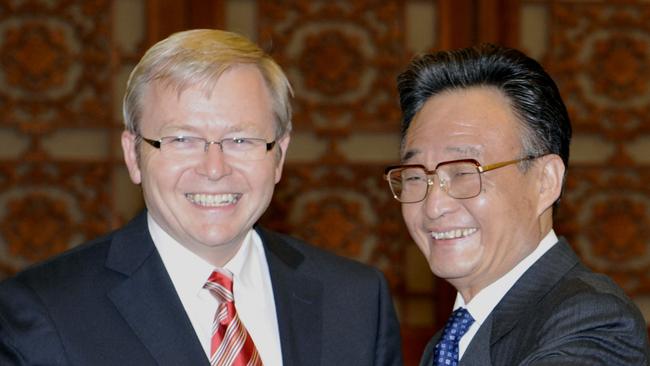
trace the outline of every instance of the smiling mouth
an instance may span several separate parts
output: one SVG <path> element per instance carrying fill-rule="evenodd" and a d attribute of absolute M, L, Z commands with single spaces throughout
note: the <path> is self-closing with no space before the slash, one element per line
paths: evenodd
<path fill-rule="evenodd" d="M 240 199 L 242 195 L 238 193 L 220 194 L 191 193 L 186 193 L 185 195 L 188 200 L 194 204 L 205 207 L 220 207 L 229 205 L 234 204 Z"/>
<path fill-rule="evenodd" d="M 436 240 L 447 239 L 454 239 L 466 237 L 473 234 L 479 230 L 476 228 L 469 228 L 465 229 L 457 229 L 441 232 L 431 232 L 431 236 Z"/>

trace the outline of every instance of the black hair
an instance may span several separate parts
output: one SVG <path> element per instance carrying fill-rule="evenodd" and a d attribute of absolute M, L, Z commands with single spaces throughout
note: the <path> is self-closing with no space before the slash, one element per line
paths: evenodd
<path fill-rule="evenodd" d="M 523 129 L 522 138 L 522 156 L 539 156 L 545 154 L 558 154 L 568 168 L 569 146 L 572 132 L 568 113 L 555 83 L 539 63 L 518 50 L 490 44 L 483 44 L 473 47 L 421 55 L 412 60 L 407 69 L 398 76 L 398 89 L 402 113 L 401 134 L 402 143 L 413 118 L 429 98 L 442 92 L 483 86 L 497 88 L 508 98 L 515 114 L 520 120 Z"/>

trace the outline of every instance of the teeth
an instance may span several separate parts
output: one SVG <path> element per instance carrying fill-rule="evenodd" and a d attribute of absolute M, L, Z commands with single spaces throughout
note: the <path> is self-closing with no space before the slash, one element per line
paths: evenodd
<path fill-rule="evenodd" d="M 237 202 L 241 196 L 241 194 L 219 194 L 211 195 L 213 194 L 193 193 L 184 194 L 188 200 L 193 203 L 199 205 L 207 207 L 218 207 L 233 204 Z"/>
<path fill-rule="evenodd" d="M 476 232 L 478 228 L 468 228 L 466 229 L 457 229 L 444 232 L 432 232 L 431 234 L 433 238 L 437 240 L 444 239 L 452 239 L 464 237 L 468 236 Z"/>

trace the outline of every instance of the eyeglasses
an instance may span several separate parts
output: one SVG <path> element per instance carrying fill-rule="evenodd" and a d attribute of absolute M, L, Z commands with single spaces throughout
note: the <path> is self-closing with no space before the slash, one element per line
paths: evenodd
<path fill-rule="evenodd" d="M 529 156 L 524 158 L 481 166 L 475 159 L 463 159 L 438 163 L 434 170 L 427 170 L 425 166 L 419 164 L 390 166 L 385 169 L 384 177 L 387 181 L 395 199 L 402 203 L 415 203 L 423 201 L 429 192 L 429 187 L 434 184 L 433 175 L 437 175 L 440 188 L 450 196 L 457 199 L 464 199 L 476 197 L 480 194 L 482 185 L 481 174 L 493 170 L 524 161 L 536 159 L 541 156 Z"/>
<path fill-rule="evenodd" d="M 170 159 L 176 160 L 180 160 L 196 158 L 201 156 L 208 151 L 210 145 L 215 144 L 219 145 L 221 151 L 227 156 L 238 160 L 249 161 L 261 160 L 265 158 L 266 153 L 272 149 L 277 141 L 268 142 L 260 138 L 245 138 L 239 137 L 210 141 L 202 137 L 186 136 L 173 136 L 163 137 L 157 140 L 149 139 L 139 135 L 143 140 L 155 148 L 159 149 L 164 156 Z"/>

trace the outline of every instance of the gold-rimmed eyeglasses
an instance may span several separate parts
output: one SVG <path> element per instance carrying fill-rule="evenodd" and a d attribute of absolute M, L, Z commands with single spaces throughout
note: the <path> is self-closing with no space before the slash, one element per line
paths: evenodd
<path fill-rule="evenodd" d="M 434 182 L 433 175 L 437 176 L 440 188 L 450 196 L 457 199 L 464 199 L 476 197 L 480 194 L 482 186 L 481 174 L 486 172 L 524 161 L 533 160 L 541 156 L 528 156 L 523 158 L 486 165 L 482 165 L 474 159 L 464 159 L 442 162 L 437 165 L 434 170 L 428 170 L 424 165 L 416 164 L 390 166 L 385 169 L 384 176 L 388 183 L 394 198 L 402 203 L 416 203 L 424 200 Z"/>

